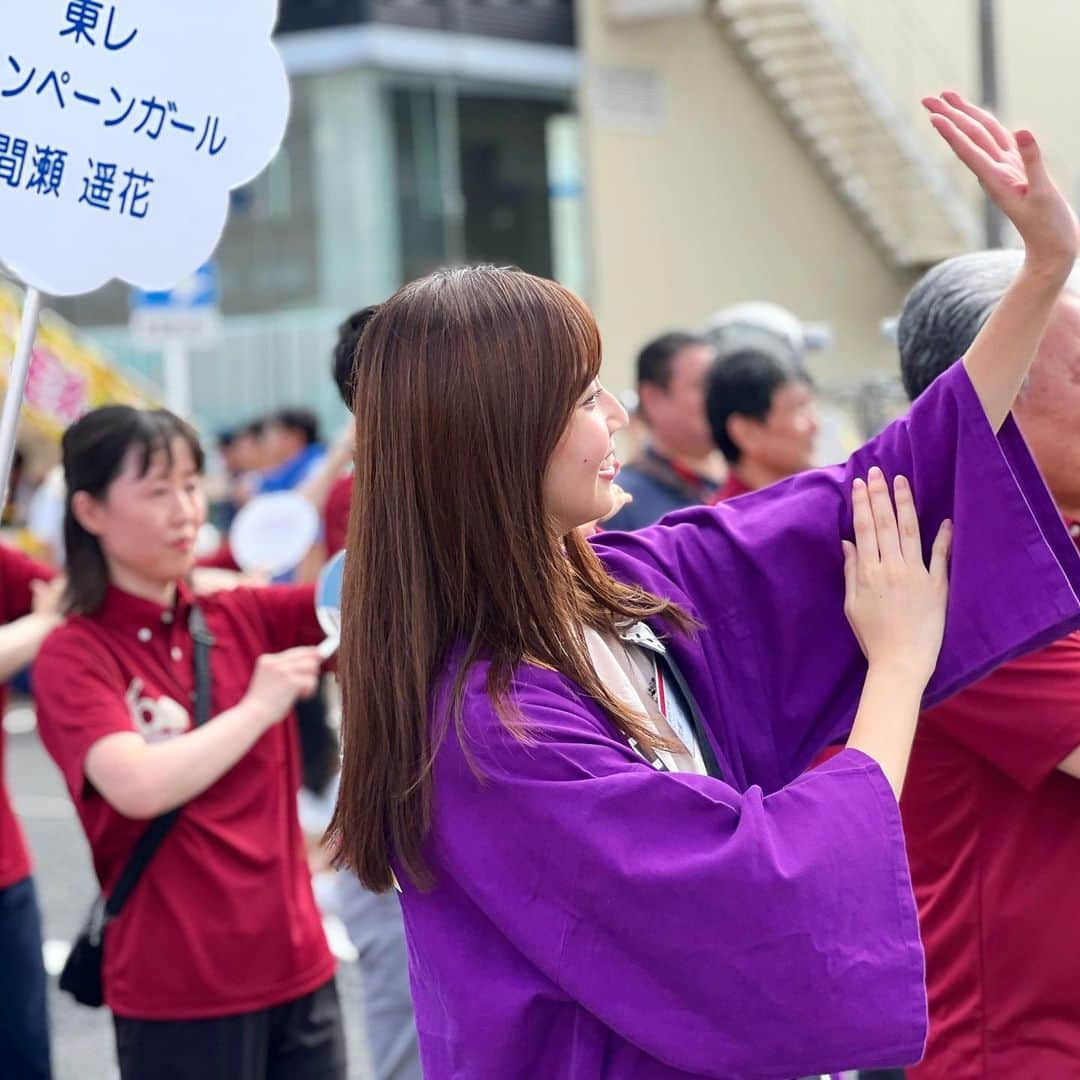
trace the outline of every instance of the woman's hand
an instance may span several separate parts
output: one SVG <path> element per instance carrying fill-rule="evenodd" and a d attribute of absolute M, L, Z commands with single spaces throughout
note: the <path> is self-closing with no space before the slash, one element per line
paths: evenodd
<path fill-rule="evenodd" d="M 1077 218 L 1046 172 L 1038 146 L 1029 131 L 1009 132 L 989 113 L 969 103 L 953 91 L 923 99 L 933 125 L 1018 230 L 1026 246 L 1023 266 L 963 357 L 968 374 L 993 430 L 999 430 L 1017 397 L 1077 255 Z"/>
<path fill-rule="evenodd" d="M 285 718 L 290 712 L 298 699 L 311 696 L 317 688 L 321 661 L 317 647 L 298 647 L 275 654 L 264 654 L 259 657 L 248 689 L 241 703 L 255 710 L 267 728 Z"/>
<path fill-rule="evenodd" d="M 942 643 L 947 599 L 947 565 L 952 523 L 943 523 L 934 542 L 929 569 L 924 565 L 919 525 L 909 484 L 902 475 L 894 481 L 895 513 L 883 472 L 875 467 L 870 470 L 867 481 L 855 480 L 853 488 L 853 517 L 855 542 L 843 541 L 846 596 L 845 612 L 871 669 L 895 671 L 918 683 L 920 695 L 933 672 Z"/>
<path fill-rule="evenodd" d="M 930 112 L 933 126 L 976 177 L 994 202 L 1015 226 L 1023 239 L 1028 263 L 1051 269 L 1070 269 L 1077 254 L 1077 219 L 1073 211 L 1047 173 L 1034 136 L 1026 129 L 1011 133 L 990 113 L 968 102 L 954 91 L 945 91 L 938 97 L 923 98 L 923 104 Z"/>
<path fill-rule="evenodd" d="M 59 576 L 50 581 L 33 580 L 30 585 L 31 593 L 31 606 L 33 614 L 54 619 L 57 625 L 61 620 L 61 612 L 63 596 L 66 586 L 66 577 Z"/>

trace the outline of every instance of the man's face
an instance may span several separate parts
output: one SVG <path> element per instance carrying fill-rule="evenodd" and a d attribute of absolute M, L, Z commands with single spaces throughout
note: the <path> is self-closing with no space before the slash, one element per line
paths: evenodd
<path fill-rule="evenodd" d="M 785 477 L 812 468 L 820 425 L 813 392 L 808 384 L 797 378 L 779 385 L 773 393 L 769 410 L 761 420 L 745 417 L 740 417 L 735 438 L 745 460 L 751 460 L 774 476 Z"/>
<path fill-rule="evenodd" d="M 284 463 L 302 451 L 306 445 L 302 434 L 295 429 L 287 427 L 275 421 L 267 424 L 263 440 L 264 451 L 267 461 L 266 467 L 273 468 Z"/>
<path fill-rule="evenodd" d="M 1080 516 L 1080 299 L 1066 294 L 1057 304 L 1035 359 L 1028 381 L 1015 406 L 1015 416 L 1057 503 L 1067 514 Z"/>
<path fill-rule="evenodd" d="M 262 468 L 262 455 L 261 440 L 251 432 L 244 432 L 236 436 L 231 446 L 231 456 L 227 459 L 227 464 L 231 471 L 240 473 L 257 471 Z"/>
<path fill-rule="evenodd" d="M 715 358 L 715 351 L 711 345 L 688 345 L 671 358 L 669 382 L 666 390 L 653 384 L 642 384 L 639 391 L 643 411 L 650 428 L 660 442 L 676 454 L 691 459 L 699 459 L 708 455 L 713 447 L 705 409 L 705 389 L 709 370 Z"/>

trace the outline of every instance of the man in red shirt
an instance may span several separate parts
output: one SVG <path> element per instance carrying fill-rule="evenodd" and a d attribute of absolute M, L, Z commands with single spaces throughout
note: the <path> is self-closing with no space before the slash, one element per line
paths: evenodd
<path fill-rule="evenodd" d="M 716 503 L 759 489 L 812 467 L 819 425 L 810 378 L 799 364 L 774 350 L 753 347 L 721 356 L 710 371 L 706 392 L 706 411 L 713 438 L 728 463 L 728 479 L 710 502 Z"/>
<path fill-rule="evenodd" d="M 926 954 L 931 1024 L 925 1060 L 907 1074 L 918 1080 L 1023 1077 L 1055 1079 L 1080 1076 L 1080 984 L 1075 973 L 1079 942 L 1080 878 L 1076 864 L 1080 832 L 1080 634 L 1074 634 L 1035 654 L 1012 662 L 969 689 L 922 715 L 901 803 Z M 908 296 L 898 325 L 901 363 L 906 390 L 913 399 L 965 350 L 1021 266 L 1022 253 L 995 251 L 962 256 L 935 266 Z M 1074 538 L 1080 536 L 1080 472 L 1080 281 L 1073 282 L 1058 304 L 1014 413 Z"/>
<path fill-rule="evenodd" d="M 27 846 L 11 805 L 4 780 L 4 733 L 0 726 L 0 973 L 0 1069 L 30 1080 L 47 1080 L 51 1073 L 46 1004 L 46 982 L 41 950 L 42 940 L 40 918 Z M 60 621 L 56 613 L 58 589 L 44 585 L 52 579 L 55 571 L 8 547 L 0 545 L 0 680 L 8 679 L 32 660 L 44 639 Z M 0 681 L 0 719 L 5 709 L 5 686 Z"/>

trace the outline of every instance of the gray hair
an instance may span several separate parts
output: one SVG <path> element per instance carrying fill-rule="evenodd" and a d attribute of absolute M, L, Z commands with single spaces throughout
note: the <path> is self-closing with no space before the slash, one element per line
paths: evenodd
<path fill-rule="evenodd" d="M 930 269 L 916 284 L 905 299 L 897 327 L 902 380 L 908 396 L 913 401 L 944 371 L 965 353 L 1017 274 L 1023 262 L 1023 252 L 1018 250 L 984 250 L 947 259 Z M 1080 296 L 1080 273 L 1074 269 L 1065 288 L 1071 293 Z"/>

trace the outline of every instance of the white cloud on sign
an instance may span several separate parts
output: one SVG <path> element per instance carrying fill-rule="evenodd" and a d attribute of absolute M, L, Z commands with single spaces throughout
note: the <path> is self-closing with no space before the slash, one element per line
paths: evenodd
<path fill-rule="evenodd" d="M 0 0 L 0 257 L 23 280 L 49 294 L 68 295 L 92 291 L 115 277 L 147 290 L 168 289 L 204 263 L 218 243 L 228 212 L 230 191 L 256 177 L 274 157 L 283 137 L 289 109 L 289 87 L 282 60 L 270 37 L 278 15 L 274 0 L 36 0 Z"/>

